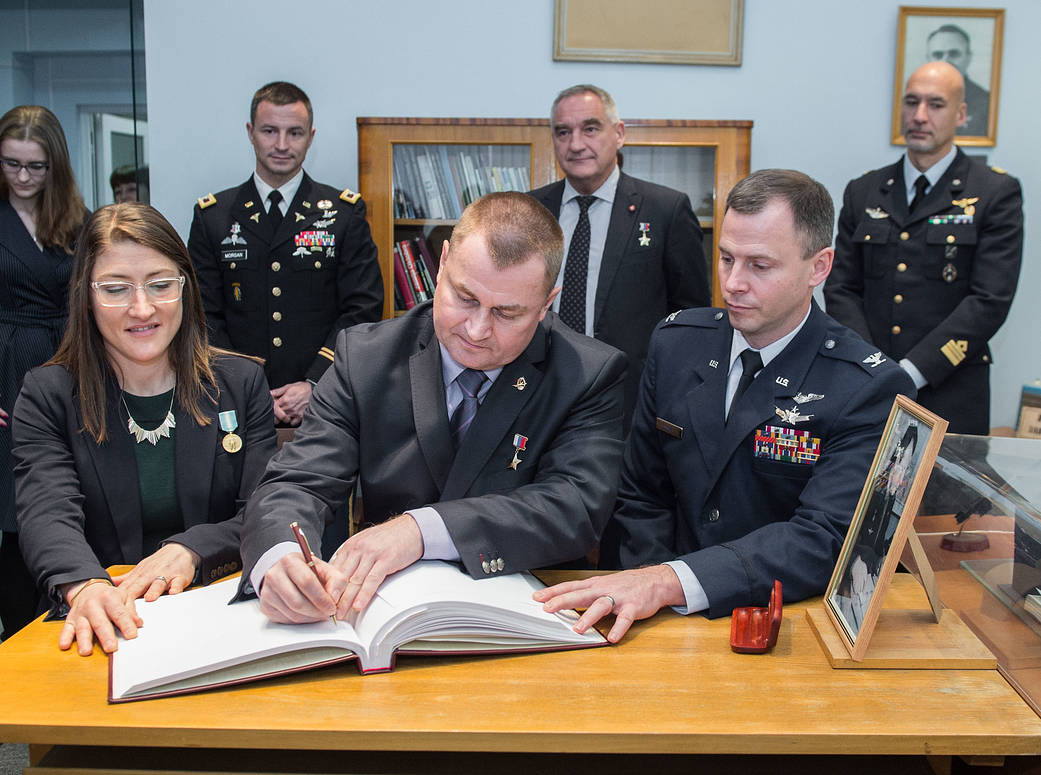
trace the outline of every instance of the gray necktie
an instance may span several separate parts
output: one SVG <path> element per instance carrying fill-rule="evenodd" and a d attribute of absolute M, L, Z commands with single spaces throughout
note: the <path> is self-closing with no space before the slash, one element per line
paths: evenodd
<path fill-rule="evenodd" d="M 458 449 L 478 410 L 478 395 L 486 377 L 483 371 L 475 370 L 467 368 L 458 375 L 455 381 L 463 392 L 463 400 L 456 408 L 450 420 L 451 435 L 454 447 Z"/>

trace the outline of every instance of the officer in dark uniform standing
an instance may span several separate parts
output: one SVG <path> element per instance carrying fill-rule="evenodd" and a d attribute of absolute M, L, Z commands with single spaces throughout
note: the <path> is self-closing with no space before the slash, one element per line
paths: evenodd
<path fill-rule="evenodd" d="M 828 313 L 900 362 L 918 386 L 918 402 L 949 421 L 949 432 L 987 434 L 990 426 L 989 341 L 1006 319 L 1018 282 L 1023 244 L 1022 194 L 1019 182 L 1002 171 L 971 160 L 953 144 L 955 130 L 965 121 L 964 80 L 956 68 L 946 62 L 930 62 L 909 77 L 903 100 L 902 125 L 908 151 L 902 160 L 853 180 L 847 187 L 839 219 L 834 268 L 823 289 Z"/>
<path fill-rule="evenodd" d="M 200 282 L 211 343 L 263 358 L 278 422 L 297 426 L 310 398 L 312 385 L 332 362 L 336 336 L 340 330 L 357 323 L 380 320 L 383 300 L 383 282 L 360 194 L 314 182 L 301 168 L 315 133 L 311 101 L 301 89 L 287 82 L 272 82 L 255 92 L 246 131 L 257 157 L 253 176 L 240 186 L 200 198 L 195 208 L 188 246 Z"/>

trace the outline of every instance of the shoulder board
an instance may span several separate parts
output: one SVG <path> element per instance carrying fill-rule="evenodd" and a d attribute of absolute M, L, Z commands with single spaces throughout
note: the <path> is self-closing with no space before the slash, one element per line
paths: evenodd
<path fill-rule="evenodd" d="M 692 326 L 715 326 L 725 319 L 726 314 L 725 310 L 703 307 L 679 310 L 672 313 L 663 320 L 660 325 L 664 327 L 679 325 Z"/>
<path fill-rule="evenodd" d="M 202 209 L 205 209 L 212 205 L 216 203 L 216 198 L 213 193 L 209 193 L 204 196 L 197 199 L 198 206 Z"/>
<path fill-rule="evenodd" d="M 354 204 L 360 199 L 360 193 L 354 192 L 349 189 L 345 189 L 340 193 L 339 198 L 347 203 Z"/>
<path fill-rule="evenodd" d="M 820 354 L 858 364 L 866 372 L 873 374 L 881 372 L 898 365 L 896 361 L 892 359 L 886 354 L 856 336 L 844 336 L 829 332 L 821 347 Z"/>
<path fill-rule="evenodd" d="M 991 169 L 995 173 L 1004 175 L 1008 172 L 1004 169 L 996 166 L 992 166 Z"/>

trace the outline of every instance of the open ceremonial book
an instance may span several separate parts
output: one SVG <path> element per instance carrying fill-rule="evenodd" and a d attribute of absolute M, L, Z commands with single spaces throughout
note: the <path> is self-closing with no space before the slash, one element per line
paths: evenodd
<path fill-rule="evenodd" d="M 137 609 L 145 624 L 133 640 L 120 640 L 118 650 L 110 656 L 109 702 L 122 702 L 190 692 L 251 681 L 357 658 L 360 673 L 391 671 L 396 654 L 451 654 L 547 651 L 604 645 L 607 641 L 595 628 L 580 636 L 571 629 L 577 618 L 575 611 L 547 614 L 531 595 L 544 586 L 528 572 L 476 580 L 451 563 L 424 560 L 387 578 L 366 610 L 343 621 L 288 625 L 270 623 L 255 599 L 229 605 L 238 581 L 223 582 L 150 602 L 137 601 Z"/>

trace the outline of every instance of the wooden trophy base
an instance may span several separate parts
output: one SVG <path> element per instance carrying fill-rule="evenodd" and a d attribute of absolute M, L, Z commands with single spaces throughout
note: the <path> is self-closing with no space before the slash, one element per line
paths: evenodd
<path fill-rule="evenodd" d="M 843 639 L 822 606 L 806 609 L 807 618 L 832 668 L 879 669 L 996 669 L 997 659 L 951 609 L 943 609 L 937 623 L 930 610 L 906 610 L 884 609 L 880 613 L 863 660 L 853 661 Z"/>
<path fill-rule="evenodd" d="M 943 536 L 941 543 L 941 548 L 945 550 L 964 553 L 982 551 L 990 548 L 990 541 L 986 534 L 980 533 L 954 533 Z"/>

